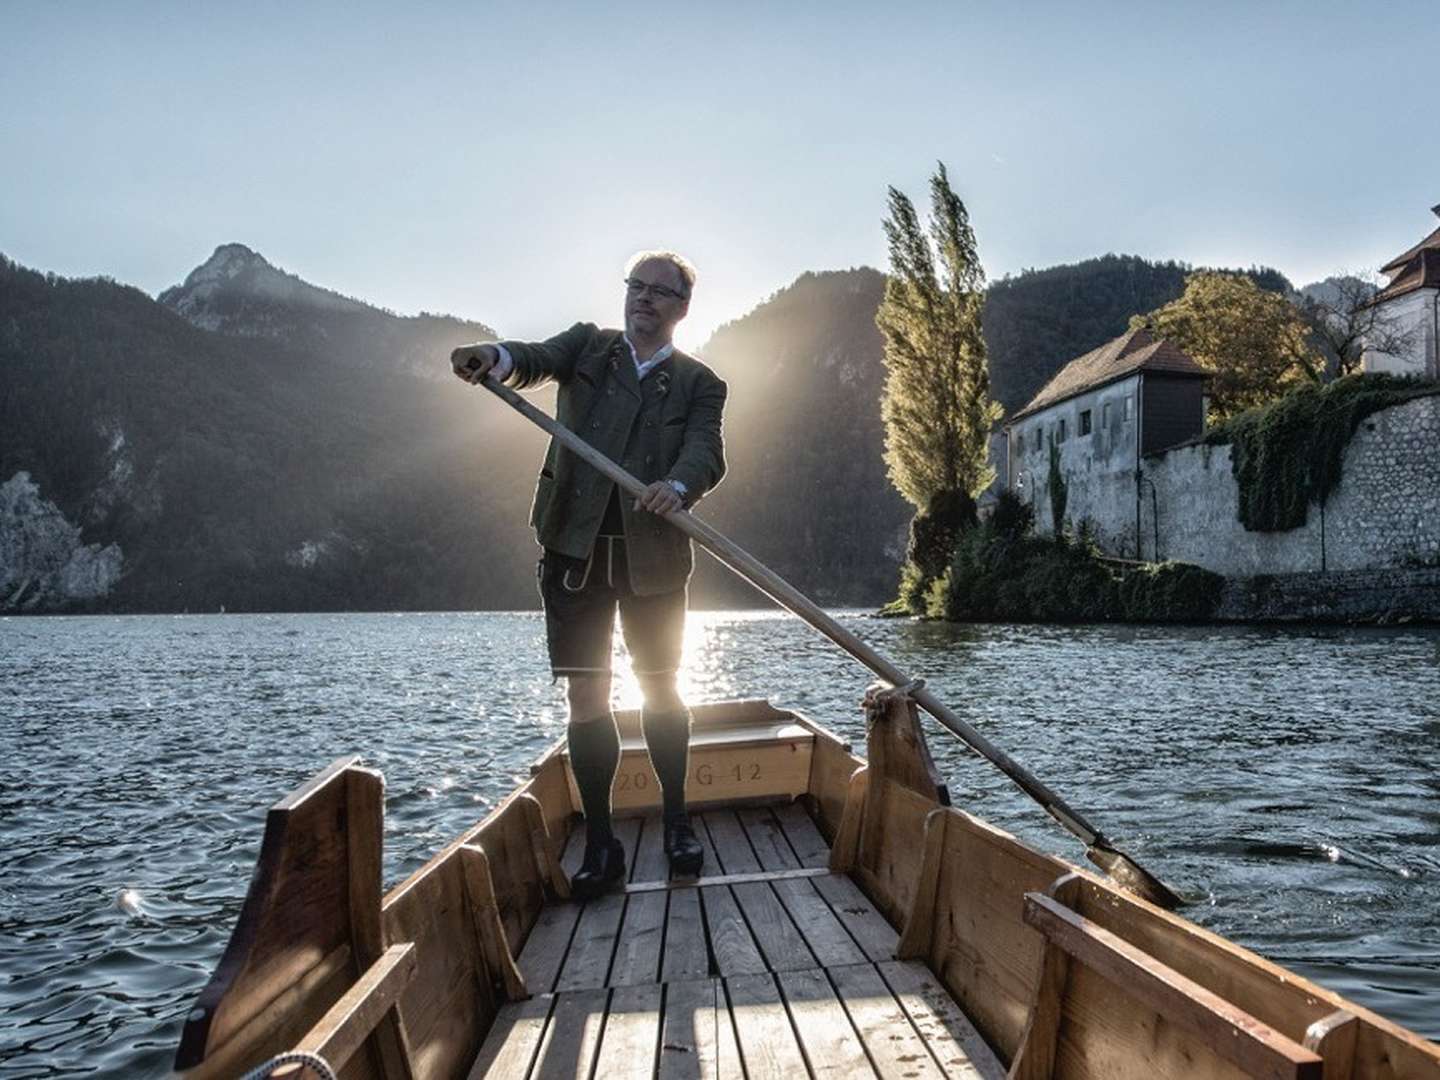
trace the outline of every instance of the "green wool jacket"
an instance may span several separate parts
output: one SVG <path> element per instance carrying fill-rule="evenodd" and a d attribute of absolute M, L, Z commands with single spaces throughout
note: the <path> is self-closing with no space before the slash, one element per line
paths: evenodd
<path fill-rule="evenodd" d="M 702 362 L 677 350 L 640 381 L 622 332 L 579 323 L 540 343 L 503 342 L 515 363 L 507 381 L 521 390 L 552 380 L 558 384 L 556 418 L 644 483 L 675 478 L 685 486 L 687 508 L 718 484 L 725 471 L 722 435 L 722 415 L 727 385 Z M 545 548 L 578 558 L 589 557 L 615 484 L 552 438 L 538 480 L 531 516 L 539 543 Z M 638 595 L 655 595 L 685 587 L 693 568 L 693 551 L 688 537 L 656 515 L 632 509 L 633 498 L 621 498 L 632 590 Z"/>

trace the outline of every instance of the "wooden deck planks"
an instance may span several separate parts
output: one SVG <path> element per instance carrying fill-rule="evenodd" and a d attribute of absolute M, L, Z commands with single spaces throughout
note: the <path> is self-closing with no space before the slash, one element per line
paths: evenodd
<path fill-rule="evenodd" d="M 625 893 L 611 893 L 586 903 L 583 908 L 576 931 L 557 980 L 556 989 L 562 991 L 604 987 L 607 983 L 612 959 L 619 936 L 627 899 Z"/>
<path fill-rule="evenodd" d="M 794 970 L 816 967 L 817 961 L 804 936 L 793 922 L 768 881 L 733 886 L 731 889 L 744 915 L 750 931 L 760 946 L 769 970 L 775 971 Z"/>
<path fill-rule="evenodd" d="M 906 1080 L 939 1080 L 945 1076 L 927 1049 L 926 1045 L 873 964 L 862 964 L 830 969 L 827 973 L 861 1040 L 876 1072 L 886 1080 L 902 1078 Z"/>
<path fill-rule="evenodd" d="M 810 868 L 819 868 L 828 866 L 830 847 L 803 805 L 797 801 L 774 807 L 773 812 L 797 858 L 801 867 Z"/>
<path fill-rule="evenodd" d="M 725 987 L 746 1074 L 750 1077 L 802 1077 L 810 1075 L 774 976 L 766 973 L 726 979 Z"/>
<path fill-rule="evenodd" d="M 659 1077 L 674 1080 L 740 1080 L 741 1076 L 877 1077 L 910 1080 L 999 1080 L 1005 1070 L 927 969 L 915 962 L 862 963 L 740 975 L 725 979 L 702 978 L 545 994 L 503 1006 L 469 1074 L 469 1080 L 493 1077 Z M 697 890 L 684 890 L 677 895 L 698 896 Z"/>
<path fill-rule="evenodd" d="M 650 1080 L 654 1073 L 660 1030 L 663 987 L 654 983 L 643 986 L 628 986 L 615 989 L 612 993 L 595 1067 L 594 1076 L 608 1080 L 612 1078 L 633 1078 L 637 1080 Z"/>
<path fill-rule="evenodd" d="M 737 817 L 763 871 L 775 871 L 799 868 L 801 864 L 787 839 L 784 831 L 769 807 L 751 807 L 738 810 Z"/>
<path fill-rule="evenodd" d="M 587 990 L 557 995 L 552 1014 L 531 1070 L 531 1076 L 557 1080 L 568 1078 L 589 1080 L 604 1024 L 609 992 L 604 990 Z"/>
<path fill-rule="evenodd" d="M 702 979 L 671 983 L 666 989 L 661 1045 L 657 1073 L 659 1080 L 740 1080 L 743 1076 L 734 1029 L 722 984 L 717 979 Z"/>
<path fill-rule="evenodd" d="M 542 908 L 517 960 L 517 965 L 531 994 L 546 993 L 553 990 L 568 951 L 582 908 L 581 903 L 552 901 Z"/>
<path fill-rule="evenodd" d="M 1007 1075 L 1005 1068 L 950 995 L 924 964 L 917 961 L 891 961 L 877 965 L 880 972 L 947 1076 L 956 1080 L 999 1080 Z"/>
<path fill-rule="evenodd" d="M 867 957 L 833 912 L 829 903 L 815 888 L 814 879 L 788 879 L 770 884 L 822 968 L 863 962 Z"/>
<path fill-rule="evenodd" d="M 710 958 L 705 917 L 702 907 L 701 891 L 697 889 L 683 889 L 669 893 L 669 903 L 662 961 L 662 979 L 667 982 L 704 977 L 710 973 Z"/>
<path fill-rule="evenodd" d="M 707 851 L 707 875 L 754 874 L 754 879 L 686 887 L 669 884 L 659 816 L 617 821 L 617 833 L 628 846 L 631 884 L 650 883 L 645 890 L 611 894 L 586 904 L 552 903 L 543 910 L 517 962 L 537 997 L 504 1006 L 471 1072 L 471 1080 L 486 1076 L 652 1076 L 705 1080 L 759 1075 L 904 1077 L 915 1080 L 1004 1076 L 998 1060 L 924 964 L 892 961 L 899 935 L 852 880 L 843 875 L 804 876 L 802 871 L 826 867 L 829 849 L 802 804 L 714 810 L 693 819 Z M 563 858 L 568 871 L 579 867 L 584 826 L 574 829 Z"/>
<path fill-rule="evenodd" d="M 858 1036 L 823 970 L 779 972 L 777 978 L 812 1076 L 826 1078 L 858 1078 L 875 1076 Z"/>
<path fill-rule="evenodd" d="M 668 894 L 663 891 L 629 895 L 608 979 L 608 985 L 620 987 L 655 983 L 659 977 L 662 942 L 666 931 Z"/>
<path fill-rule="evenodd" d="M 723 976 L 763 973 L 767 970 L 764 957 L 743 915 L 730 887 L 721 886 L 703 890 L 702 904 L 716 971 Z"/>
<path fill-rule="evenodd" d="M 479 1055 L 468 1073 L 468 1080 L 487 1080 L 527 1076 L 543 1037 L 554 1001 L 553 995 L 543 994 L 518 1002 L 509 1002 L 502 1006 L 493 1022 Z"/>
<path fill-rule="evenodd" d="M 708 831 L 717 869 L 712 871 L 727 874 L 756 872 L 762 869 L 751 846 L 746 833 L 733 810 L 723 809 L 709 812 L 701 816 Z"/>
<path fill-rule="evenodd" d="M 669 876 L 669 865 L 664 849 L 664 824 L 658 816 L 651 815 L 643 819 L 643 825 L 629 865 L 631 882 L 667 881 Z"/>
<path fill-rule="evenodd" d="M 899 939 L 897 932 L 848 876 L 834 874 L 810 879 L 816 891 L 826 899 L 836 917 L 846 928 L 868 959 L 875 962 L 887 961 L 893 958 Z"/>

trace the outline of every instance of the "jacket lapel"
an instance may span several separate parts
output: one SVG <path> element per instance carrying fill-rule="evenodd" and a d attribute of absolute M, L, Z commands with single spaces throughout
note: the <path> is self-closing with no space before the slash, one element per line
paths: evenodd
<path fill-rule="evenodd" d="M 609 361 L 612 377 L 616 379 L 619 385 L 639 401 L 643 399 L 634 362 L 629 349 L 622 337 L 617 337 L 611 347 Z"/>

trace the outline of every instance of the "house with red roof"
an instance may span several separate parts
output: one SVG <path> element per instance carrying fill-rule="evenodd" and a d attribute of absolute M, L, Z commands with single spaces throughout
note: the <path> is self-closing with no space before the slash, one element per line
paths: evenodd
<path fill-rule="evenodd" d="M 1380 270 L 1389 280 L 1370 303 L 1378 309 L 1376 321 L 1405 336 L 1405 348 L 1398 354 L 1366 349 L 1362 361 L 1364 371 L 1440 378 L 1440 226 L 1417 244 L 1388 262 Z M 1437 204 L 1431 211 L 1440 217 L 1440 208 Z"/>
<path fill-rule="evenodd" d="M 1143 494 L 1143 457 L 1197 438 L 1205 429 L 1207 371 L 1178 347 L 1140 327 L 1070 361 L 1021 409 L 1006 421 L 1007 452 L 1006 485 L 1036 508 L 1036 526 L 1042 533 L 1051 530 L 1048 489 L 1051 444 L 1056 446 L 1059 470 L 1068 487 L 1066 517 L 1070 521 L 1112 522 L 1130 520 L 1128 509 L 1113 505 L 1119 491 L 1134 492 L 1136 529 L 1123 535 L 1096 536 L 1110 553 L 1141 557 L 1139 501 Z M 1133 485 L 1114 483 L 1116 476 L 1133 477 Z"/>

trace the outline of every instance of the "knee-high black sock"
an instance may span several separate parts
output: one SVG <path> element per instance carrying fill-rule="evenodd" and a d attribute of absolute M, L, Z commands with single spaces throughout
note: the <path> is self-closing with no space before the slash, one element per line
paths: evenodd
<path fill-rule="evenodd" d="M 688 710 L 682 708 L 675 711 L 653 711 L 648 709 L 642 710 L 642 727 L 650 759 L 662 786 L 664 815 L 667 820 L 684 815 L 686 806 L 685 791 L 688 762 L 691 717 Z"/>
<path fill-rule="evenodd" d="M 587 841 L 606 843 L 613 837 L 611 821 L 611 790 L 620 757 L 620 743 L 613 716 L 608 712 L 601 717 L 581 722 L 570 722 L 566 731 L 571 766 L 580 794 L 587 825 Z"/>

